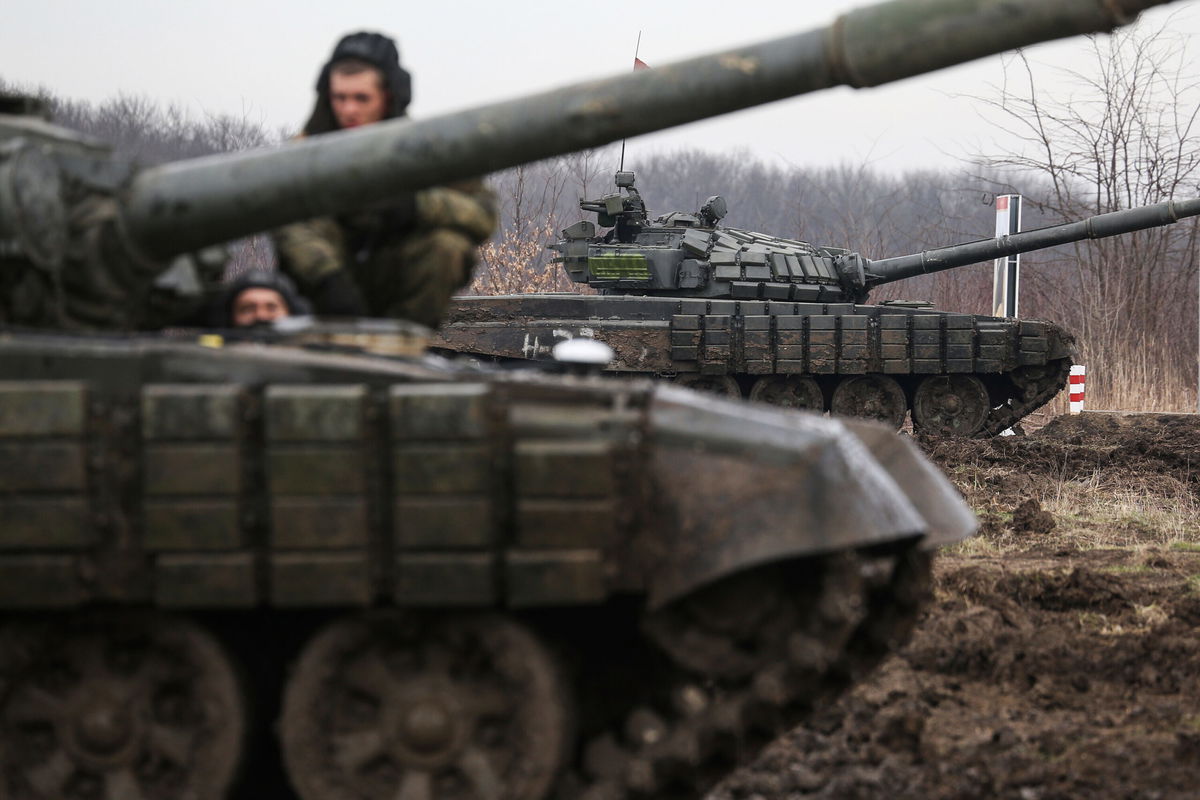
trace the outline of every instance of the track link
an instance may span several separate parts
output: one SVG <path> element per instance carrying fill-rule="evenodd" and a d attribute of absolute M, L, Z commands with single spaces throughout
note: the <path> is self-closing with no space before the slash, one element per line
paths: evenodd
<path fill-rule="evenodd" d="M 974 438 L 986 438 L 998 435 L 1053 398 L 1066 384 L 1069 374 L 1071 363 L 1071 358 L 1065 358 L 1049 363 L 1043 375 L 1031 378 L 1023 388 L 1014 380 L 1025 399 L 1014 397 L 1012 405 L 993 409 L 989 415 L 982 430 Z"/>
<path fill-rule="evenodd" d="M 875 557 L 848 553 L 826 558 L 817 573 L 820 585 L 810 603 L 796 604 L 790 626 L 761 640 L 753 653 L 745 653 L 731 633 L 725 651 L 738 651 L 743 658 L 725 661 L 724 675 L 713 675 L 713 663 L 681 663 L 677 657 L 660 704 L 638 706 L 628 714 L 623 730 L 609 730 L 591 739 L 583 749 L 579 773 L 582 779 L 566 786 L 560 797 L 575 800 L 698 800 L 727 775 L 753 760 L 764 746 L 801 721 L 818 702 L 835 696 L 868 673 L 909 635 L 929 591 L 931 558 L 913 545 L 896 554 Z M 695 641 L 714 636 L 713 631 L 676 630 L 676 635 Z"/>

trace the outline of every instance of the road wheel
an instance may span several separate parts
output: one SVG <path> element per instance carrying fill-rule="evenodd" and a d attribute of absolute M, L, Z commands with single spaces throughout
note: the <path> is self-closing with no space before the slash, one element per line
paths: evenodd
<path fill-rule="evenodd" d="M 982 430 L 991 407 L 987 390 L 980 379 L 971 375 L 938 375 L 924 378 L 918 385 L 913 399 L 913 423 L 921 429 L 939 435 L 970 436 Z"/>
<path fill-rule="evenodd" d="M 285 693 L 281 732 L 286 770 L 303 800 L 323 800 L 331 797 L 370 800 L 540 800 L 547 795 L 562 768 L 569 745 L 569 716 L 558 664 L 531 633 L 511 619 L 491 614 L 425 615 L 394 612 L 359 616 L 332 623 L 305 646 Z"/>
<path fill-rule="evenodd" d="M 50 624 L 13 624 L 0 633 L 0 794 L 7 799 L 60 798 L 67 800 L 145 800 L 182 797 L 211 800 L 224 798 L 238 766 L 243 745 L 244 711 L 238 685 L 226 654 L 209 633 L 185 621 L 152 614 L 97 614 Z"/>
<path fill-rule="evenodd" d="M 823 394 L 815 380 L 809 377 L 791 376 L 771 376 L 758 379 L 754 384 L 749 395 L 750 400 L 763 402 L 778 406 L 823 411 L 825 406 Z"/>
<path fill-rule="evenodd" d="M 830 409 L 834 415 L 851 416 L 878 420 L 897 429 L 903 424 L 907 410 L 907 401 L 903 390 L 894 379 L 883 375 L 865 375 L 847 378 L 841 381 L 833 392 Z"/>

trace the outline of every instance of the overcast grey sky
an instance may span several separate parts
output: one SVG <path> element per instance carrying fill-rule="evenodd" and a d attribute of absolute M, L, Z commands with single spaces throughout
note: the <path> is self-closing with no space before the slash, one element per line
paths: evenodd
<path fill-rule="evenodd" d="M 642 57 L 650 66 L 825 25 L 846 9 L 867 4 L 861 0 L 689 0 L 685 2 L 610 0 L 585 4 L 536 0 L 444 0 L 440 2 L 391 0 L 170 0 L 4 0 L 0 18 L 0 77 L 19 84 L 42 85 L 67 98 L 99 100 L 122 91 L 180 104 L 195 112 L 243 114 L 272 128 L 300 126 L 311 105 L 314 76 L 336 40 L 349 30 L 379 30 L 397 38 L 403 61 L 414 75 L 413 115 L 422 117 L 630 69 L 639 30 Z M 988 84 L 1001 81 L 1002 59 L 992 58 L 872 90 L 832 90 L 631 141 L 628 159 L 636 166 L 637 153 L 694 145 L 722 151 L 742 148 L 762 158 L 805 165 L 869 160 L 886 169 L 938 167 L 989 147 L 990 130 L 971 96 L 989 94 Z M 1194 39 L 1193 51 L 1200 51 L 1200 1 L 1190 0 L 1144 14 L 1143 25 L 1169 25 Z M 1092 59 L 1085 39 L 1031 47 L 1029 54 L 1035 62 L 1087 71 Z"/>

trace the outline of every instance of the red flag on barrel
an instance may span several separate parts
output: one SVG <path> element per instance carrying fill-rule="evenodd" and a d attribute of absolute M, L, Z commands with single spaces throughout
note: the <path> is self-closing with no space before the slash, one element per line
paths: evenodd
<path fill-rule="evenodd" d="M 639 58 L 635 56 L 634 63 L 633 67 L 635 71 L 639 69 L 649 69 L 650 67 L 643 61 Z"/>

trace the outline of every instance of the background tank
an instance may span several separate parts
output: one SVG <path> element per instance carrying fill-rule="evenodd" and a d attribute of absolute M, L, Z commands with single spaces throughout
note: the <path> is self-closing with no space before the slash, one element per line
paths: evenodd
<path fill-rule="evenodd" d="M 617 352 L 610 371 L 668 376 L 685 385 L 777 404 L 876 418 L 899 428 L 910 409 L 916 427 L 944 435 L 996 435 L 1048 401 L 1063 388 L 1074 354 L 1072 336 L 1054 323 L 935 311 L 926 304 L 898 302 L 864 305 L 872 287 L 893 281 L 1083 239 L 1119 235 L 1200 214 L 1200 199 L 1175 201 L 1097 216 L 1078 222 L 894 258 L 871 260 L 847 250 L 719 226 L 726 212 L 724 199 L 714 195 L 695 213 L 669 213 L 650 220 L 631 172 L 618 172 L 616 193 L 581 202 L 582 209 L 596 213 L 602 232 L 588 219 L 568 227 L 552 248 L 571 279 L 599 290 L 599 295 L 546 294 L 456 298 L 434 343 L 438 348 L 505 359 L 542 359 L 559 339 L 586 335 L 607 342 Z"/>
<path fill-rule="evenodd" d="M 903 636 L 921 604 L 931 547 L 967 536 L 974 522 L 948 485 L 910 445 L 877 427 L 740 404 L 647 383 L 489 373 L 422 356 L 412 331 L 375 322 L 279 333 L 275 341 L 127 333 L 201 291 L 211 263 L 194 258 L 165 269 L 169 257 L 305 216 L 350 210 L 413 189 L 839 82 L 867 86 L 1013 46 L 1119 23 L 1122 5 L 1062 2 L 1062 17 L 1006 15 L 1004 24 L 971 24 L 973 6 L 905 2 L 848 15 L 833 28 L 674 66 L 421 122 L 386 123 L 266 150 L 140 170 L 111 161 L 104 146 L 48 125 L 11 100 L 0 117 L 0 680 L 0 793 L 7 798 L 221 798 L 246 765 L 246 796 L 279 796 L 266 765 L 276 764 L 303 798 L 696 797 L 825 692 L 846 685 Z M 984 32 L 947 39 L 929 25 Z M 905 41 L 879 50 L 881 25 Z"/>

